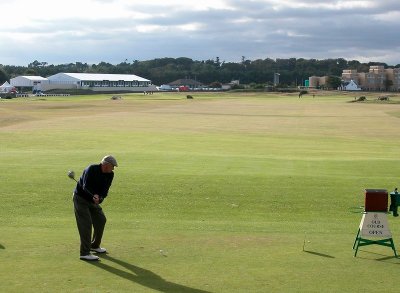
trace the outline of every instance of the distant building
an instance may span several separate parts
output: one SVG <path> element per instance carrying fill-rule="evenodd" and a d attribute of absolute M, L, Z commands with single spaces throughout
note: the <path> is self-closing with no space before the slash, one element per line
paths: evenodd
<path fill-rule="evenodd" d="M 59 73 L 48 77 L 49 83 L 44 90 L 57 89 L 84 89 L 99 92 L 110 92 L 121 91 L 132 92 L 157 91 L 156 87 L 149 80 L 136 75 L 124 74 L 106 74 L 84 73 Z"/>
<path fill-rule="evenodd" d="M 376 90 L 381 91 L 385 90 L 396 91 L 400 91 L 400 68 L 395 68 L 385 69 L 384 66 L 370 66 L 369 72 L 358 72 L 354 69 L 343 70 L 342 75 L 342 80 L 346 82 L 352 80 L 359 85 L 362 90 Z"/>
<path fill-rule="evenodd" d="M 346 69 L 342 71 L 342 85 L 338 88 L 341 90 L 363 90 L 384 91 L 388 90 L 393 91 L 400 91 L 400 68 L 393 68 L 385 69 L 384 66 L 370 66 L 369 71 L 367 72 L 359 72 L 355 69 Z M 317 76 L 310 76 L 309 79 L 309 87 L 311 88 L 324 87 L 327 83 L 328 77 L 326 76 L 321 77 Z"/>
<path fill-rule="evenodd" d="M 49 79 L 39 76 L 18 76 L 10 79 L 10 84 L 14 87 L 19 91 L 21 92 L 28 91 L 37 91 L 37 90 L 41 91 L 43 87 L 44 86 L 49 83 Z"/>
<path fill-rule="evenodd" d="M 342 79 L 346 81 L 352 80 L 354 81 L 358 81 L 359 77 L 358 76 L 357 70 L 351 69 L 347 69 L 349 70 L 343 70 L 342 75 Z"/>
<path fill-rule="evenodd" d="M 171 91 L 173 90 L 171 86 L 166 84 L 164 84 L 162 85 L 158 88 L 160 91 Z"/>
<path fill-rule="evenodd" d="M 314 88 L 325 87 L 327 83 L 328 77 L 329 76 L 321 76 L 323 77 L 316 76 L 313 76 L 309 77 L 309 86 L 310 88 Z"/>
<path fill-rule="evenodd" d="M 240 85 L 240 80 L 230 80 L 232 81 L 226 84 L 222 84 L 221 90 L 226 91 L 232 89 L 232 87 Z"/>
<path fill-rule="evenodd" d="M 124 74 L 106 74 L 84 73 L 60 73 L 44 78 L 40 76 L 20 76 L 10 80 L 11 84 L 20 90 L 27 91 L 45 91 L 57 89 L 61 90 L 74 89 L 78 89 L 89 90 L 95 92 L 143 92 L 156 91 L 157 89 L 151 82 L 150 80 L 134 75 Z"/>
<path fill-rule="evenodd" d="M 186 87 L 190 90 L 196 90 L 204 86 L 203 85 L 201 82 L 195 80 L 189 79 L 179 79 L 169 83 L 167 84 L 173 89 L 178 89 L 181 87 Z"/>
<path fill-rule="evenodd" d="M 280 83 L 280 74 L 278 73 L 274 73 L 273 83 L 275 87 L 276 86 Z"/>
<path fill-rule="evenodd" d="M 352 80 L 348 81 L 343 81 L 341 86 L 337 89 L 339 90 L 348 91 L 359 91 L 362 89 L 358 87 L 358 85 L 353 81 L 355 80 Z"/>
<path fill-rule="evenodd" d="M 0 93 L 8 93 L 12 91 L 16 91 L 16 88 L 6 81 L 6 82 L 3 83 L 0 87 Z"/>

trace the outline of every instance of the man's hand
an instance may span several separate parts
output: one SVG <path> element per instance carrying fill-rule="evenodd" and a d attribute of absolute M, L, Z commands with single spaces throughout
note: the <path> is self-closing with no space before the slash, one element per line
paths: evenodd
<path fill-rule="evenodd" d="M 100 199 L 99 195 L 95 194 L 93 197 L 93 200 L 95 204 L 99 204 L 100 203 Z"/>

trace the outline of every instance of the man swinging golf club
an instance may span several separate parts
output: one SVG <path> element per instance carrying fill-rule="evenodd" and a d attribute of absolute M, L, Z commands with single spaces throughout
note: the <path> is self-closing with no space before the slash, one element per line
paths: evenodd
<path fill-rule="evenodd" d="M 102 159 L 100 164 L 94 164 L 87 166 L 79 180 L 75 180 L 73 171 L 68 172 L 68 176 L 77 182 L 73 197 L 74 209 L 78 229 L 80 237 L 80 259 L 90 261 L 100 260 L 98 256 L 91 254 L 91 251 L 98 253 L 106 253 L 106 249 L 100 246 L 106 221 L 106 217 L 100 205 L 107 196 L 114 177 L 114 167 L 118 166 L 116 159 L 112 155 L 107 155 Z M 93 228 L 93 236 L 92 233 L 92 226 Z"/>

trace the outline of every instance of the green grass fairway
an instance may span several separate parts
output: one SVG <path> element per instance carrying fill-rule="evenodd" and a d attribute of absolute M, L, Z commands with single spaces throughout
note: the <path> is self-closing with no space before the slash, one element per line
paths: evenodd
<path fill-rule="evenodd" d="M 368 103 L 349 103 L 355 95 L 341 93 L 306 95 L 299 99 L 297 94 L 237 93 L 192 94 L 194 99 L 188 100 L 185 93 L 155 93 L 154 95 L 128 94 L 121 100 L 111 100 L 111 95 L 32 98 L 0 100 L 0 222 L 0 292 L 166 292 L 170 293 L 225 292 L 396 292 L 400 286 L 396 277 L 400 263 L 390 248 L 373 245 L 360 248 L 356 259 L 352 248 L 360 222 L 365 188 L 383 188 L 390 191 L 400 184 L 400 96 L 391 96 L 390 102 L 374 102 L 373 94 L 367 94 Z M 74 170 L 78 178 L 87 164 L 99 162 L 104 154 L 115 154 L 119 164 L 109 196 L 103 204 L 108 220 L 102 245 L 110 252 L 96 264 L 79 261 L 79 239 L 74 217 L 71 196 L 75 183 L 67 177 L 67 170 Z M 400 251 L 400 218 L 388 217 L 396 248 Z"/>

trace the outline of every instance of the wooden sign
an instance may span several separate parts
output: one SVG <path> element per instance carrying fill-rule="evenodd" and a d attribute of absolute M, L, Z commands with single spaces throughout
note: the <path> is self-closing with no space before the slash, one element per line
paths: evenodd
<path fill-rule="evenodd" d="M 382 212 L 364 212 L 361 220 L 356 238 L 352 248 L 356 251 L 354 255 L 356 257 L 359 247 L 363 246 L 372 245 L 379 245 L 389 247 L 393 250 L 395 257 L 397 257 L 397 254 L 389 227 L 387 219 L 387 214 Z M 370 239 L 375 237 L 375 240 Z"/>
<path fill-rule="evenodd" d="M 391 232 L 389 228 L 387 217 L 387 213 L 378 213 L 370 212 L 368 213 L 364 213 L 360 225 L 360 229 L 361 237 L 369 238 L 374 237 L 387 238 L 391 238 L 392 236 Z"/>

